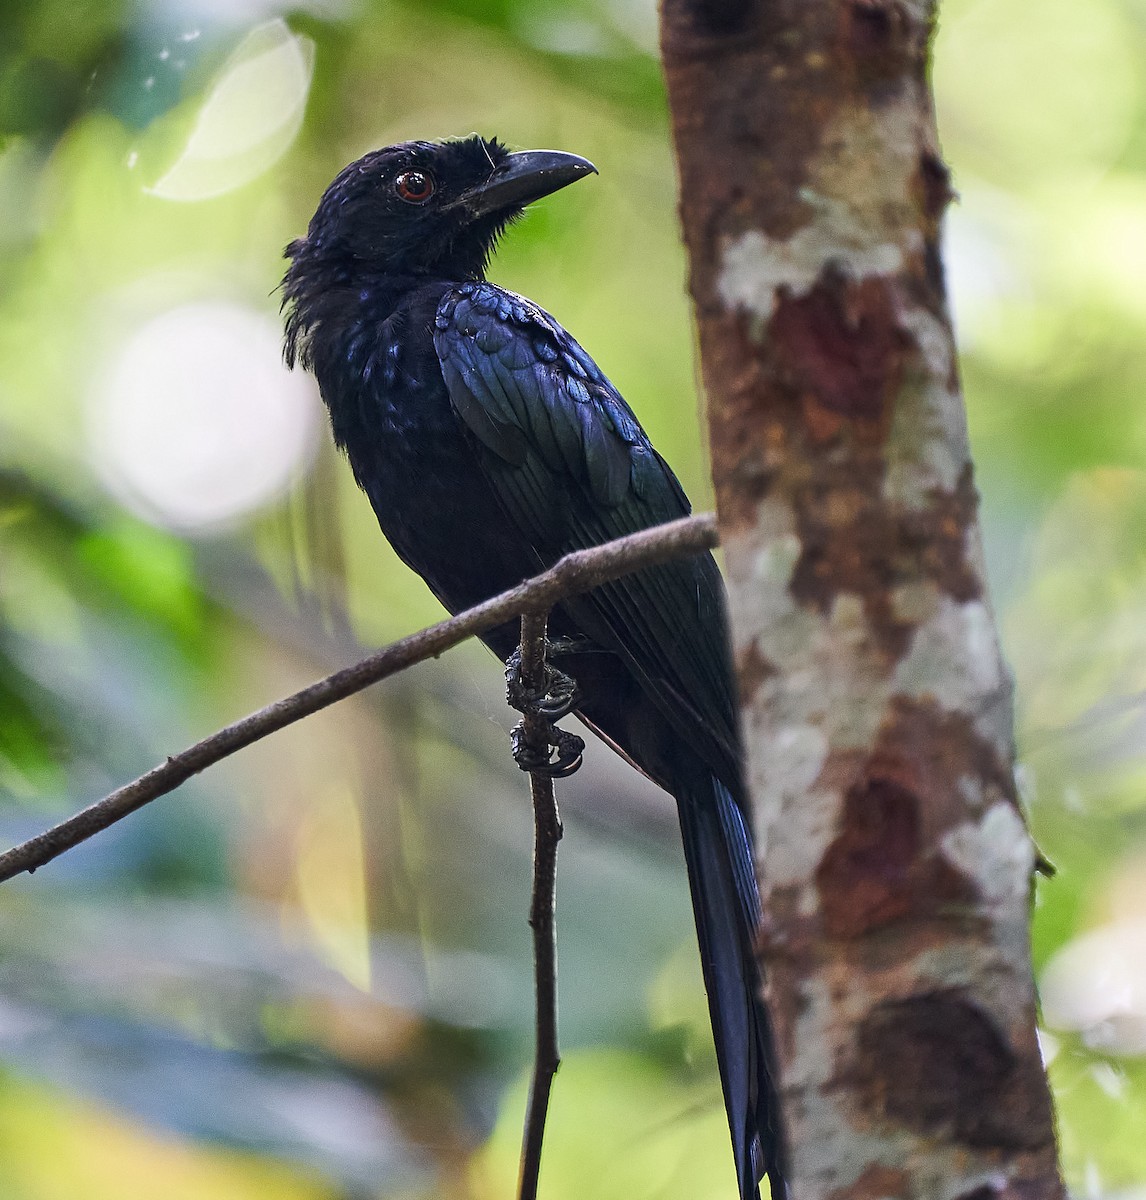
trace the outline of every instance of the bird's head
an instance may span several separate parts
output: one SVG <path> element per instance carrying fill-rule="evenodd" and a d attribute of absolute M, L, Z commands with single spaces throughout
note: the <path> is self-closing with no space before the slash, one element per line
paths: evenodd
<path fill-rule="evenodd" d="M 543 150 L 512 153 L 495 140 L 474 137 L 438 143 L 408 142 L 373 151 L 346 167 L 327 188 L 304 238 L 291 244 L 286 251 L 295 263 L 316 257 L 329 265 L 341 264 L 356 275 L 359 271 L 398 276 L 440 275 L 446 278 L 473 279 L 481 275 L 500 233 L 528 204 L 596 170 L 590 162 L 572 154 Z"/>

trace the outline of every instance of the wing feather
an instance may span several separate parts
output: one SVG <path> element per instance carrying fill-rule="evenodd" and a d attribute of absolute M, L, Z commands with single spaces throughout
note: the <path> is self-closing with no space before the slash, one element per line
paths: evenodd
<path fill-rule="evenodd" d="M 691 509 L 677 479 L 652 446 L 628 405 L 583 349 L 551 317 L 525 299 L 486 283 L 469 283 L 447 293 L 438 308 L 434 342 L 455 412 L 474 437 L 482 464 L 507 517 L 547 563 L 572 550 L 601 543 L 687 514 Z M 724 779 L 737 779 L 737 744 L 721 580 L 711 555 L 700 555 L 629 575 L 565 606 L 573 614 L 580 612 L 629 665 L 679 734 L 700 751 Z"/>

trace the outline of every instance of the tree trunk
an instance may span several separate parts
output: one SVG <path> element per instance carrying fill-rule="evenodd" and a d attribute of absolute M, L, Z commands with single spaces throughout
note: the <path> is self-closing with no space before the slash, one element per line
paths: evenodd
<path fill-rule="evenodd" d="M 940 219 L 952 192 L 937 144 L 926 72 L 935 4 L 922 0 L 663 0 L 662 41 L 679 165 L 681 208 L 701 350 L 766 913 L 762 958 L 776 1031 L 794 1197 L 1060 1198 L 1053 1112 L 1038 1047 L 1028 933 L 1034 849 L 1018 807 L 1014 782 L 1010 686 L 986 593 L 966 428 L 939 249 Z"/>

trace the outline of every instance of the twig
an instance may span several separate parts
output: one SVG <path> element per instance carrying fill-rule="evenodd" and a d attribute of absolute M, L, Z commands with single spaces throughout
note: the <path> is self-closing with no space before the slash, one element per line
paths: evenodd
<path fill-rule="evenodd" d="M 468 638 L 485 632 L 525 612 L 544 612 L 563 599 L 639 569 L 713 548 L 718 540 L 715 517 L 701 513 L 565 556 L 552 568 L 514 588 L 442 622 L 393 643 L 353 665 L 336 672 L 212 734 L 56 826 L 0 855 L 0 882 L 38 868 L 219 761 L 262 738 L 417 663 L 439 655 Z"/>
<path fill-rule="evenodd" d="M 557 1024 L 557 977 L 555 907 L 558 844 L 563 833 L 552 776 L 534 770 L 530 775 L 534 820 L 533 878 L 529 921 L 533 934 L 535 981 L 535 1057 L 524 1127 L 518 1200 L 536 1200 L 541 1156 L 550 1092 L 560 1061 Z M 547 613 L 525 613 L 521 621 L 521 682 L 529 691 L 544 694 Z M 550 724 L 546 719 L 528 711 L 523 716 L 525 746 L 547 758 L 550 750 Z"/>

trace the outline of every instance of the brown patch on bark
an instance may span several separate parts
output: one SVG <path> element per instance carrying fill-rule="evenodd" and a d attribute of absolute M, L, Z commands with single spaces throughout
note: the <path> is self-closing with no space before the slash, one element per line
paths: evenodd
<path fill-rule="evenodd" d="M 846 794 L 841 832 L 825 853 L 817 873 L 825 929 L 830 936 L 839 938 L 858 937 L 874 928 L 909 914 L 913 909 L 918 888 L 921 819 L 918 798 L 894 780 L 877 776 L 865 778 Z"/>
<path fill-rule="evenodd" d="M 924 215 L 929 222 L 938 223 L 950 202 L 955 198 L 955 192 L 951 184 L 950 172 L 937 151 L 926 149 L 920 153 L 917 181 L 917 185 Z"/>
<path fill-rule="evenodd" d="M 898 0 L 850 0 L 839 9 L 841 58 L 857 71 L 862 81 L 877 83 L 902 79 L 905 66 L 917 52 L 917 39 L 913 36 L 914 24 Z M 878 103 L 878 94 L 872 97 Z"/>
<path fill-rule="evenodd" d="M 706 38 L 724 38 L 741 33 L 754 24 L 760 13 L 761 5 L 758 0 L 663 0 L 663 18 L 666 23 L 671 22 L 683 33 L 686 29 L 693 37 Z"/>
<path fill-rule="evenodd" d="M 894 663 L 906 651 L 913 628 L 895 618 L 889 603 L 889 591 L 899 582 L 918 575 L 918 549 L 907 545 L 901 517 L 879 501 L 879 483 L 882 478 L 882 464 L 874 459 L 858 470 L 854 464 L 847 487 L 841 479 L 836 487 L 806 488 L 797 497 L 796 517 L 801 551 L 789 586 L 795 601 L 827 614 L 839 594 L 848 593 L 861 598 L 874 640 Z"/>
<path fill-rule="evenodd" d="M 987 797 L 985 806 L 1000 799 L 1009 799 L 1018 806 L 1011 763 L 1002 758 L 993 745 L 978 734 L 970 717 L 962 713 L 948 711 L 931 699 L 911 700 L 900 696 L 893 703 L 879 735 L 874 757 L 884 756 L 908 765 L 912 778 L 920 781 L 919 791 L 923 794 L 929 816 L 929 827 L 925 832 L 925 840 L 934 845 L 942 832 L 955 827 L 968 817 L 978 817 L 981 812 L 969 810 L 967 800 L 957 789 L 959 780 L 969 778 L 981 782 Z"/>
<path fill-rule="evenodd" d="M 823 85 L 832 16 L 828 6 L 793 5 L 786 0 L 662 0 L 661 43 L 673 94 L 672 114 L 678 140 L 699 137 L 703 114 L 720 114 L 719 129 L 709 119 L 702 134 L 712 158 L 680 158 L 682 221 L 691 245 L 698 237 L 706 244 L 706 254 L 691 254 L 693 292 L 701 304 L 714 293 L 712 272 L 720 257 L 712 251 L 720 240 L 751 228 L 764 230 L 771 238 L 786 238 L 809 221 L 811 214 L 799 191 L 808 181 L 808 168 L 821 127 L 840 104 L 840 98 Z M 707 170 L 708 162 L 721 162 L 721 171 Z"/>
<path fill-rule="evenodd" d="M 775 391 L 770 385 L 767 370 L 748 329 L 749 319 L 745 314 L 725 315 L 713 323 L 720 336 L 713 338 L 712 355 L 728 382 L 724 408 L 725 420 L 711 425 L 711 447 L 714 481 L 723 506 L 722 517 L 733 528 L 755 525 L 759 503 L 771 488 L 780 465 L 791 458 L 791 424 L 785 412 L 771 401 Z"/>
<path fill-rule="evenodd" d="M 849 423 L 863 436 L 882 438 L 901 381 L 904 359 L 912 340 L 899 323 L 889 281 L 879 277 L 852 280 L 843 271 L 826 268 L 810 291 L 798 297 L 782 291 L 768 331 L 780 381 L 800 397 L 808 432 L 814 442 L 828 441 Z"/>
<path fill-rule="evenodd" d="M 807 487 L 796 496 L 796 518 L 801 550 L 789 588 L 795 600 L 826 614 L 841 592 L 861 597 L 874 639 L 894 664 L 906 651 L 915 627 L 897 616 L 892 605 L 892 591 L 902 585 L 929 580 L 943 593 L 962 603 L 980 597 L 983 583 L 966 553 L 968 531 L 975 521 L 979 501 L 969 466 L 952 493 L 935 493 L 931 506 L 921 511 L 903 511 L 890 507 L 882 498 L 883 459 L 873 454 L 865 463 L 852 462 L 840 478 L 817 488 Z"/>
<path fill-rule="evenodd" d="M 967 533 L 976 523 L 979 497 L 973 481 L 972 469 L 969 463 L 963 471 L 953 493 L 934 493 L 931 507 L 924 513 L 913 512 L 906 515 L 904 521 L 906 540 L 918 547 L 924 576 L 934 581 L 942 591 L 963 604 L 982 596 L 983 583 L 976 568 L 966 557 Z"/>
<path fill-rule="evenodd" d="M 910 1200 L 914 1191 L 911 1178 L 906 1171 L 878 1164 L 872 1164 L 865 1169 L 849 1187 L 837 1189 L 829 1193 L 829 1200 L 882 1200 L 893 1197 L 899 1200 Z"/>
<path fill-rule="evenodd" d="M 956 195 L 951 183 L 950 173 L 937 150 L 932 147 L 925 147 L 920 151 L 916 173 L 911 184 L 913 199 L 921 214 L 921 230 L 924 240 L 921 281 L 925 285 L 919 293 L 920 300 L 934 313 L 943 314 L 946 303 L 946 283 L 940 245 L 942 219 L 947 207 Z M 954 390 L 959 386 L 957 378 L 950 384 Z"/>
<path fill-rule="evenodd" d="M 845 794 L 839 832 L 825 852 L 816 873 L 824 930 L 833 939 L 856 939 L 900 920 L 923 921 L 972 911 L 978 897 L 975 882 L 962 874 L 939 850 L 943 835 L 968 819 L 967 799 L 959 790 L 959 780 L 969 777 L 982 781 L 985 791 L 995 798 L 1014 798 L 1012 776 L 991 746 L 978 736 L 967 717 L 943 711 L 935 703 L 900 700 L 895 703 L 870 758 L 861 765 Z"/>
<path fill-rule="evenodd" d="M 926 1135 L 941 1134 L 972 1147 L 1038 1150 L 1053 1144 L 1052 1116 L 1038 1060 L 1016 1052 L 994 1018 L 961 989 L 950 988 L 881 1003 L 868 1014 L 856 1033 L 856 1075 L 862 1082 L 867 1108 L 879 1119 L 886 1119 Z"/>

